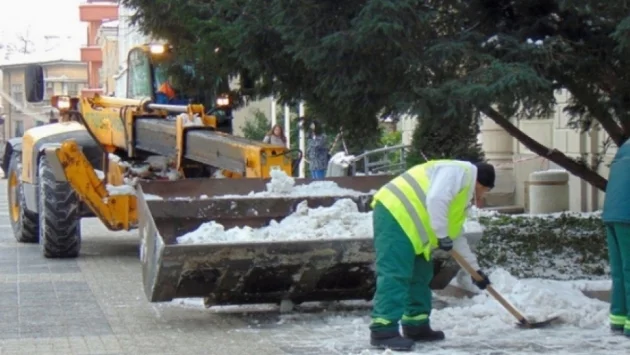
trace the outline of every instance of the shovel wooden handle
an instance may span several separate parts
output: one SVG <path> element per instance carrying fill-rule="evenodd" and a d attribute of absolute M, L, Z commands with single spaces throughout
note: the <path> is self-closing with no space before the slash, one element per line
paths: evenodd
<path fill-rule="evenodd" d="M 490 285 L 485 288 L 495 299 L 517 319 L 520 323 L 525 324 L 529 323 L 527 319 L 513 306 Z M 478 281 L 482 281 L 483 277 L 457 252 L 452 249 L 449 252 L 452 257 L 456 260 L 456 262 L 470 274 L 474 280 Z"/>

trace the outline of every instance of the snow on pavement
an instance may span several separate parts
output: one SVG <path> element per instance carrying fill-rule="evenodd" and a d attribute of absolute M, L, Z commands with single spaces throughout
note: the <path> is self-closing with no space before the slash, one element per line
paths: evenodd
<path fill-rule="evenodd" d="M 540 329 L 522 329 L 515 327 L 516 320 L 502 306 L 484 291 L 471 298 L 458 299 L 452 297 L 434 296 L 434 310 L 431 317 L 432 327 L 446 332 L 446 340 L 442 342 L 416 345 L 415 352 L 440 355 L 453 354 L 536 354 L 540 353 L 561 354 L 603 354 L 630 349 L 630 339 L 610 333 L 607 322 L 609 304 L 583 295 L 581 290 L 607 288 L 606 281 L 554 281 L 538 279 L 518 280 L 500 268 L 489 274 L 495 288 L 527 317 L 533 320 L 540 320 L 559 315 L 563 323 Z M 230 313 L 239 314 L 248 326 L 232 332 L 253 332 L 267 338 L 295 337 L 296 346 L 305 349 L 319 349 L 318 354 L 350 354 L 373 355 L 391 353 L 371 349 L 369 345 L 369 304 L 363 302 L 363 307 L 343 311 L 342 303 L 337 303 L 337 308 L 314 312 L 296 312 L 289 314 L 279 314 L 274 306 L 235 306 L 210 308 L 207 312 L 225 312 L 228 307 Z M 170 304 L 203 307 L 196 300 L 176 300 Z"/>

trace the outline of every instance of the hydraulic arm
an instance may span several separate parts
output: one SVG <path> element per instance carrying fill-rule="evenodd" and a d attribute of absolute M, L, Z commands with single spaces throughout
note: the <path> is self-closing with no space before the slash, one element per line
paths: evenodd
<path fill-rule="evenodd" d="M 103 160 L 104 176 L 99 177 L 94 167 L 75 141 L 68 141 L 46 148 L 45 152 L 51 161 L 59 161 L 56 177 L 58 181 L 67 181 L 79 196 L 102 221 L 111 230 L 131 229 L 137 226 L 137 214 L 135 189 L 107 189 L 106 186 L 120 186 L 125 184 L 125 174 L 129 166 L 128 161 L 138 160 L 155 155 L 172 159 L 174 169 L 186 178 L 186 172 L 193 168 L 207 168 L 207 178 L 217 171 L 226 171 L 229 177 L 268 178 L 272 169 L 280 169 L 291 175 L 292 161 L 288 148 L 270 145 L 215 131 L 216 117 L 205 115 L 201 105 L 178 106 L 96 96 L 92 98 L 70 99 L 66 102 L 57 99 L 55 103 L 68 122 L 80 121 L 103 148 L 106 155 Z M 123 161 L 119 158 L 111 153 L 124 155 Z M 178 116 L 170 116 L 174 112 Z"/>

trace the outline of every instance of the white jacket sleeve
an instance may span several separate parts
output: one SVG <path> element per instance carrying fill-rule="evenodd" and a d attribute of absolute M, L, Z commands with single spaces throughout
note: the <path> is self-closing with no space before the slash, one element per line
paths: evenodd
<path fill-rule="evenodd" d="M 458 167 L 452 166 L 443 166 L 437 167 L 431 178 L 431 184 L 427 194 L 426 207 L 428 212 L 432 227 L 438 238 L 443 238 L 447 237 L 448 215 L 449 206 L 451 202 L 460 190 L 462 185 L 465 174 L 464 170 Z"/>
<path fill-rule="evenodd" d="M 470 182 L 466 178 L 466 170 L 455 166 L 439 166 L 432 175 L 430 188 L 427 194 L 427 208 L 433 228 L 439 238 L 449 237 L 447 232 L 448 224 L 448 211 L 450 203 L 463 188 L 475 180 L 473 177 Z M 480 269 L 476 255 L 472 252 L 465 236 L 449 236 L 452 237 L 458 237 L 453 242 L 453 249 L 459 253 L 476 270 Z"/>
<path fill-rule="evenodd" d="M 480 269 L 476 255 L 472 252 L 466 239 L 463 235 L 453 241 L 453 249 L 457 252 L 470 264 L 473 269 L 478 270 Z"/>

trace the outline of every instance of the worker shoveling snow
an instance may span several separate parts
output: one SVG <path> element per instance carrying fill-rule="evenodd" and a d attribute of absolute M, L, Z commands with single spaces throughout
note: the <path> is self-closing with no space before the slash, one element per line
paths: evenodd
<path fill-rule="evenodd" d="M 360 238 L 373 237 L 372 212 L 359 212 L 358 207 L 351 199 L 340 199 L 329 207 L 309 208 L 306 200 L 297 205 L 296 211 L 279 222 L 272 220 L 268 226 L 256 229 L 248 227 L 237 227 L 226 230 L 222 225 L 213 221 L 205 223 L 195 230 L 177 238 L 179 244 L 213 243 L 220 242 L 254 242 L 327 239 Z M 480 232 L 481 227 L 476 221 L 468 221 L 465 226 L 465 232 Z"/>
<path fill-rule="evenodd" d="M 502 269 L 494 269 L 489 275 L 495 288 L 504 295 L 517 307 L 525 309 L 532 318 L 541 319 L 560 314 L 564 324 L 542 330 L 524 330 L 514 327 L 514 318 L 484 291 L 473 298 L 434 297 L 434 302 L 437 306 L 431 315 L 431 324 L 446 333 L 446 340 L 433 343 L 418 343 L 411 354 L 537 354 L 541 353 L 558 354 L 606 354 L 618 351 L 626 352 L 630 343 L 622 336 L 611 334 L 608 327 L 608 303 L 586 297 L 580 290 L 601 290 L 610 288 L 610 281 L 554 281 L 538 279 L 517 279 Z M 371 355 L 396 353 L 371 350 L 369 344 L 369 304 L 364 303 L 359 310 L 345 311 L 338 302 L 323 312 L 298 312 L 302 308 L 323 308 L 323 303 L 301 305 L 295 313 L 285 315 L 274 312 L 274 306 L 239 306 L 238 310 L 230 309 L 238 314 L 253 309 L 243 320 L 250 326 L 230 331 L 236 333 L 255 333 L 274 343 L 290 336 L 294 348 L 286 351 L 300 353 L 299 349 L 318 348 L 322 354 L 354 354 Z M 197 305 L 202 308 L 202 300 L 175 300 L 174 304 Z M 229 312 L 230 307 L 220 307 L 207 312 Z M 266 309 L 272 312 L 260 312 Z"/>

